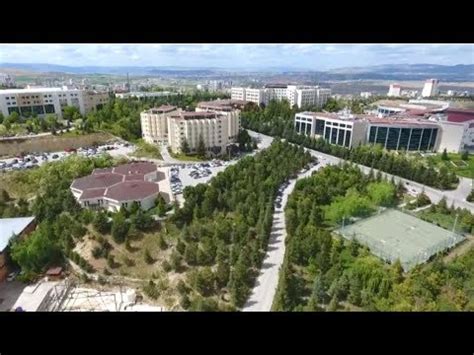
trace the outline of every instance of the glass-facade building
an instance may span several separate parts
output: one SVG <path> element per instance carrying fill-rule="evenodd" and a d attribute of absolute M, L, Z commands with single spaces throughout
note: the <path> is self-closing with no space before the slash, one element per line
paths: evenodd
<path fill-rule="evenodd" d="M 319 137 L 323 138 L 330 143 L 346 147 L 350 147 L 353 139 L 353 122 L 349 121 L 344 121 L 332 119 L 326 119 L 323 117 L 303 115 L 297 115 L 295 117 L 295 131 L 300 134 Z"/>
<path fill-rule="evenodd" d="M 435 150 L 436 142 L 439 131 L 439 127 L 418 127 L 402 126 L 370 125 L 368 133 L 368 144 L 381 144 L 385 149 L 392 150 L 419 151 L 431 151 Z"/>

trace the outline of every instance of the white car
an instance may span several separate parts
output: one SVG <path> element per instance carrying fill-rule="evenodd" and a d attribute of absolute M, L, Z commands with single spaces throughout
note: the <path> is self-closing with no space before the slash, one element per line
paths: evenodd
<path fill-rule="evenodd" d="M 13 281 L 15 279 L 18 274 L 17 270 L 16 272 L 13 272 L 8 275 L 7 280 L 9 282 Z"/>

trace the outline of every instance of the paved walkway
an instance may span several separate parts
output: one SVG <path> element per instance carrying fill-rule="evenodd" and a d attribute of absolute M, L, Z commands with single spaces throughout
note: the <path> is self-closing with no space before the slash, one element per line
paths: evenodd
<path fill-rule="evenodd" d="M 270 311 L 272 306 L 273 301 L 278 285 L 279 271 L 284 259 L 285 251 L 286 226 L 283 208 L 286 204 L 289 196 L 293 190 L 298 179 L 311 176 L 313 172 L 326 165 L 327 163 L 322 162 L 304 173 L 298 175 L 296 179 L 290 180 L 290 184 L 283 192 L 281 208 L 274 207 L 273 221 L 266 255 L 261 268 L 260 273 L 255 283 L 255 286 L 250 297 L 241 311 Z"/>

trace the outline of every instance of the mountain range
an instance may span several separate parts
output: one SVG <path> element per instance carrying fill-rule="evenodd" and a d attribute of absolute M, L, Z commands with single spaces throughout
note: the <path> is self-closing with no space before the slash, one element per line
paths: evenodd
<path fill-rule="evenodd" d="M 98 66 L 84 66 L 78 67 L 40 63 L 0 63 L 0 69 L 13 69 L 38 73 L 86 75 L 86 74 L 126 75 L 141 76 L 174 76 L 191 77 L 219 75 L 268 74 L 286 74 L 309 75 L 318 80 L 422 80 L 433 77 L 446 81 L 474 81 L 474 64 L 466 65 L 462 64 L 450 66 L 446 65 L 424 64 L 394 64 L 360 67 L 337 68 L 325 71 L 318 71 L 301 68 L 283 67 L 269 67 L 264 69 L 250 68 L 216 68 L 210 67 L 142 66 L 120 66 L 116 67 Z"/>

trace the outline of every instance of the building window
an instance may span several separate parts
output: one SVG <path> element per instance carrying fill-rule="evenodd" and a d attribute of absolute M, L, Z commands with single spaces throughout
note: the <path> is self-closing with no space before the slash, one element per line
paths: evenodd
<path fill-rule="evenodd" d="M 410 133 L 411 129 L 403 128 L 401 131 L 399 142 L 398 150 L 407 150 L 408 146 L 409 139 L 410 137 Z"/>
<path fill-rule="evenodd" d="M 389 128 L 388 136 L 386 145 L 386 149 L 392 150 L 396 150 L 398 146 L 398 142 L 400 134 L 400 128 Z"/>
<path fill-rule="evenodd" d="M 412 132 L 409 144 L 409 150 L 418 150 L 420 145 L 422 132 L 422 129 L 412 129 Z"/>
<path fill-rule="evenodd" d="M 378 127 L 377 134 L 375 142 L 376 144 L 380 144 L 384 147 L 385 147 L 385 143 L 387 136 L 388 132 L 388 128 L 386 127 Z"/>

